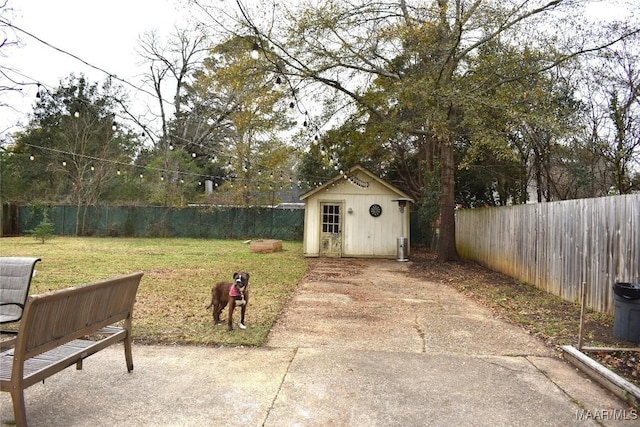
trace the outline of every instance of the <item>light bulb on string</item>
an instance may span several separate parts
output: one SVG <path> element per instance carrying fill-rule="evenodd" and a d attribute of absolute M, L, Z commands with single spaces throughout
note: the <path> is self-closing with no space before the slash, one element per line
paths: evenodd
<path fill-rule="evenodd" d="M 112 131 L 116 131 L 117 129 L 117 124 L 115 121 L 113 122 L 111 127 Z"/>
<path fill-rule="evenodd" d="M 74 114 L 74 117 L 77 118 L 80 116 L 79 110 L 78 112 L 77 110 Z"/>
<path fill-rule="evenodd" d="M 35 160 L 35 157 L 32 153 L 29 157 L 29 158 L 31 161 Z"/>
<path fill-rule="evenodd" d="M 254 42 L 252 47 L 251 54 L 250 53 L 251 58 L 255 60 L 259 59 L 260 54 L 259 53 L 259 46 L 258 44 Z"/>

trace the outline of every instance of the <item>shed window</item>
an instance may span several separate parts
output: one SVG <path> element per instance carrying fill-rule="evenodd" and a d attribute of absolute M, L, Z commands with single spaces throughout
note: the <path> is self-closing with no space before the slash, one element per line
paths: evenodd
<path fill-rule="evenodd" d="M 328 233 L 339 233 L 340 217 L 340 205 L 329 205 L 325 204 L 323 207 L 322 228 L 323 232 Z"/>

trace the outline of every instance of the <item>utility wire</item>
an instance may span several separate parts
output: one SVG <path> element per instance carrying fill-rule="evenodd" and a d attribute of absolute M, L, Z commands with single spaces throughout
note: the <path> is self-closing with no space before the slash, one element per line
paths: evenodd
<path fill-rule="evenodd" d="M 21 28 L 5 20 L 0 18 L 0 23 L 18 31 L 36 40 L 46 46 L 65 55 L 69 56 L 87 66 L 103 73 L 109 77 L 153 97 L 157 97 L 158 94 L 151 92 L 132 83 L 102 68 L 91 63 L 68 51 L 53 45 L 28 31 Z M 295 91 L 288 78 L 283 74 L 289 86 L 297 108 L 299 112 L 305 115 L 306 119 L 304 124 L 306 128 L 310 128 L 311 124 L 308 120 L 308 114 L 305 108 L 300 109 L 300 101 L 297 97 Z M 246 21 L 250 23 L 255 32 L 259 39 L 259 33 L 257 29 L 250 20 L 240 2 L 236 0 L 239 8 Z M 28 79 L 33 80 L 34 84 L 45 87 L 47 87 L 39 81 L 14 70 L 12 71 Z M 206 176 L 202 175 L 180 171 L 171 171 L 184 174 L 198 176 Z M 192 143 L 192 141 L 187 140 L 176 135 L 172 136 L 187 143 Z M 173 102 L 160 98 L 161 102 L 174 106 Z M 94 158 L 93 160 L 117 163 L 107 159 Z M 54 149 L 25 144 L 37 148 L 54 151 Z M 141 126 L 146 133 L 153 132 L 144 126 Z M 315 133 L 319 132 L 320 128 L 316 125 Z M 74 155 L 74 153 L 65 153 L 63 154 Z M 138 167 L 149 168 L 142 166 L 134 166 Z M 124 163 L 122 165 L 132 166 Z M 263 47 L 260 48 L 266 53 Z"/>
<path fill-rule="evenodd" d="M 109 77 L 125 84 L 137 90 L 145 93 L 153 97 L 157 97 L 158 95 L 117 76 L 102 68 L 92 64 L 72 53 L 57 47 L 29 32 L 11 23 L 0 18 L 0 23 L 5 25 L 27 35 L 48 47 L 57 51 L 65 55 L 69 56 L 93 69 L 97 70 L 105 74 Z M 175 105 L 171 102 L 161 98 L 161 101 L 170 105 Z"/>

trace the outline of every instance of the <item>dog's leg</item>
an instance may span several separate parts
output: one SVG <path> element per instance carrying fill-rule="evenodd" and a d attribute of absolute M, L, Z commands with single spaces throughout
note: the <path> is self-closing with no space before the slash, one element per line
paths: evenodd
<path fill-rule="evenodd" d="M 217 325 L 221 323 L 221 321 L 220 316 L 227 304 L 227 302 L 225 301 L 217 301 L 214 305 L 214 314 L 213 312 L 214 319 L 214 323 Z"/>
<path fill-rule="evenodd" d="M 242 329 L 246 329 L 245 322 L 245 315 L 246 309 L 248 302 L 246 299 L 241 307 L 241 319 L 239 324 L 239 328 Z"/>
<path fill-rule="evenodd" d="M 213 316 L 214 324 L 219 324 L 220 320 L 219 317 L 220 313 L 219 306 L 220 308 L 220 304 L 216 301 L 213 303 Z"/>
<path fill-rule="evenodd" d="M 235 301 L 236 300 L 232 299 L 231 300 L 229 303 L 228 324 L 228 331 L 232 331 L 233 329 L 233 313 L 235 306 Z"/>

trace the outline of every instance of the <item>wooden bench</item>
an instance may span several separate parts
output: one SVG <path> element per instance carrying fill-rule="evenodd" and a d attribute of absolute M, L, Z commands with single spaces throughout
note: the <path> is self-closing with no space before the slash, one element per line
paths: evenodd
<path fill-rule="evenodd" d="M 123 341 L 127 368 L 130 373 L 133 369 L 131 342 L 132 312 L 138 287 L 143 273 L 140 272 L 95 283 L 32 296 L 27 302 L 13 348 L 0 353 L 0 390 L 11 393 L 16 424 L 20 427 L 27 425 L 24 395 L 24 389 L 74 364 L 81 370 L 83 359 L 115 343 Z"/>

